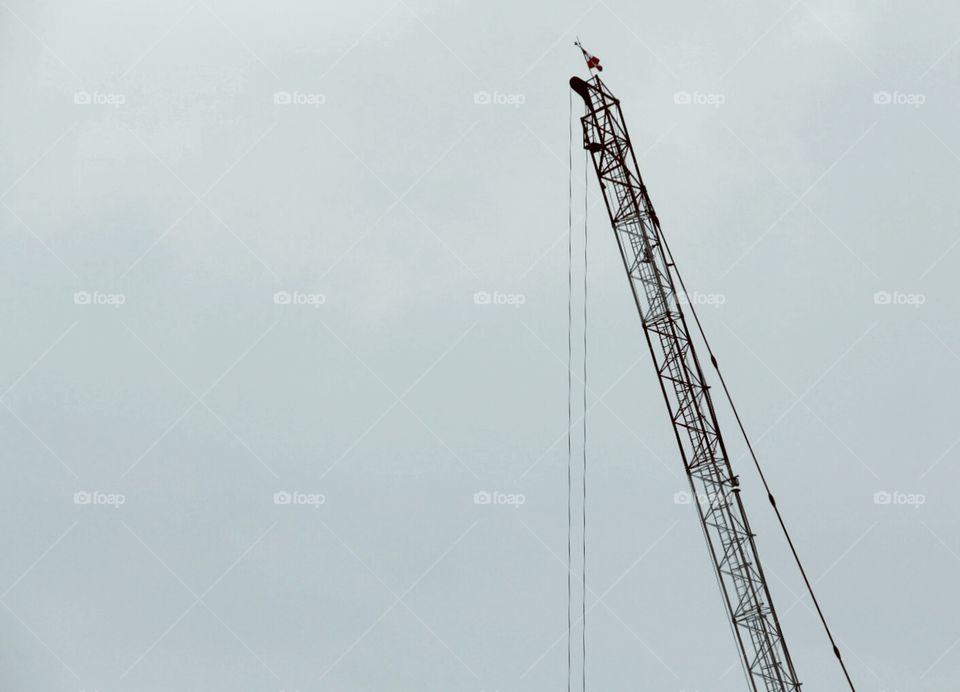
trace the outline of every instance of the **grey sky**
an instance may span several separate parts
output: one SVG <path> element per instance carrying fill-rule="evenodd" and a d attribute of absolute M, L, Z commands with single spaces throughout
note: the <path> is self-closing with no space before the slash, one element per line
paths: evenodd
<path fill-rule="evenodd" d="M 1 0 L 0 65 L 6 94 L 0 131 L 1 432 L 5 450 L 0 579 L 0 687 L 13 690 L 90 691 L 464 690 L 547 692 L 565 688 L 567 79 L 582 68 L 574 37 L 603 59 L 605 81 L 621 100 L 654 203 L 859 688 L 941 692 L 960 683 L 960 524 L 953 490 L 960 480 L 955 391 L 960 380 L 960 326 L 957 322 L 960 12 L 950 3 L 759 2 L 627 3 L 250 2 L 82 2 Z M 590 211 L 588 687 L 736 692 L 746 688 L 693 511 L 674 497 L 686 483 L 593 174 L 587 177 Z M 842 690 L 841 678 L 727 414 L 724 420 L 786 635 L 806 690 Z M 474 504 L 475 492 L 522 493 L 522 506 Z M 583 203 L 583 155 L 575 132 L 575 216 Z M 510 304 L 477 304 L 478 291 Z"/>

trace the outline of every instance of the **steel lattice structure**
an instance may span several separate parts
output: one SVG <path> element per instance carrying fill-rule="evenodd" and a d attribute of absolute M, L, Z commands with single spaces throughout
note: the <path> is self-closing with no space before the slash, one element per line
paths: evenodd
<path fill-rule="evenodd" d="M 581 119 L 585 148 L 590 152 L 669 413 L 700 520 L 752 692 L 799 692 L 800 686 L 770 594 L 741 498 L 738 477 L 733 473 L 710 394 L 675 287 L 669 251 L 664 248 L 660 224 L 639 171 L 618 99 L 596 75 L 588 81 L 573 76 L 569 85 L 585 101 L 586 113 Z"/>

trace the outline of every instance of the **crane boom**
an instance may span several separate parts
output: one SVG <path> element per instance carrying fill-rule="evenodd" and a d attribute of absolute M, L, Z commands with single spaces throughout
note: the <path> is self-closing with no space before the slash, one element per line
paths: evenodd
<path fill-rule="evenodd" d="M 713 404 L 674 283 L 672 258 L 664 245 L 659 221 L 638 168 L 619 102 L 597 75 L 585 80 L 573 76 L 569 86 L 585 101 L 586 113 L 581 119 L 585 149 L 590 153 L 673 427 L 696 507 L 750 687 L 753 692 L 799 692 L 800 684 L 787 648 L 740 495 L 739 479 L 732 470 Z"/>

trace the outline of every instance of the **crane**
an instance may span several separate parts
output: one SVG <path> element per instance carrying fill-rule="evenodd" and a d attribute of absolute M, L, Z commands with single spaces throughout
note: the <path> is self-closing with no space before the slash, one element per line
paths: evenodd
<path fill-rule="evenodd" d="M 801 687 L 768 586 L 741 497 L 739 477 L 733 471 L 711 395 L 674 280 L 675 266 L 637 163 L 620 104 L 598 75 L 599 60 L 581 48 L 592 76 L 587 80 L 573 76 L 569 87 L 584 100 L 585 113 L 581 119 L 584 149 L 589 152 L 605 203 L 672 425 L 699 519 L 751 692 L 799 692 Z"/>

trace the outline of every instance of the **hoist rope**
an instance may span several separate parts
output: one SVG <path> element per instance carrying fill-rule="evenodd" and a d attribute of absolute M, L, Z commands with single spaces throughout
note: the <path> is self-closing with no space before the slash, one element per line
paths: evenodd
<path fill-rule="evenodd" d="M 567 692 L 571 692 L 572 682 L 572 519 L 572 402 L 573 397 L 572 386 L 572 339 L 573 255 L 572 243 L 573 237 L 572 199 L 573 191 L 573 98 L 571 90 L 569 96 L 568 198 L 568 285 L 567 364 Z"/>
<path fill-rule="evenodd" d="M 573 99 L 570 91 L 568 171 L 568 254 L 567 394 L 567 627 L 567 691 L 572 692 L 573 666 L 573 625 L 572 621 L 573 601 L 572 577 L 573 573 L 573 444 L 572 436 L 573 416 L 573 273 L 573 166 L 574 134 Z M 590 156 L 585 152 L 584 168 L 583 235 L 583 304 L 582 381 L 582 483 L 581 570 L 580 579 L 582 586 L 581 611 L 581 691 L 586 692 L 586 597 L 587 591 L 586 572 L 587 550 L 586 541 L 587 521 L 586 514 L 587 492 L 587 397 L 588 393 L 587 346 L 587 325 L 588 253 L 587 234 L 588 190 L 586 184 Z"/>
<path fill-rule="evenodd" d="M 583 256 L 583 359 L 582 370 L 583 376 L 582 455 L 583 470 L 582 475 L 582 561 L 581 578 L 583 591 L 582 610 L 582 692 L 586 689 L 586 604 L 587 588 L 586 573 L 587 549 L 587 409 L 588 378 L 587 373 L 587 344 L 588 252 L 588 196 L 586 180 L 588 175 L 589 153 L 584 149 L 584 157 Z"/>

